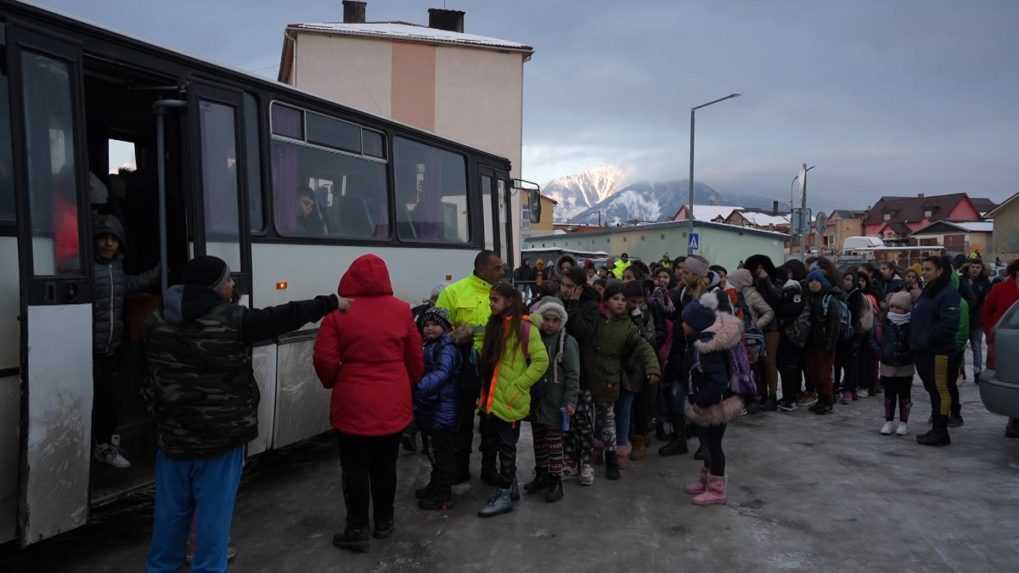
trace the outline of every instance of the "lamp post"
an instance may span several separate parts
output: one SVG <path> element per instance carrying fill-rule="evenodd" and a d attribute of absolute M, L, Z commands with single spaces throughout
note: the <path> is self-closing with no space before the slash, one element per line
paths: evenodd
<path fill-rule="evenodd" d="M 695 232 L 694 228 L 694 168 L 695 124 L 695 114 L 696 110 L 734 98 L 739 97 L 741 93 L 732 93 L 732 94 L 691 108 L 690 117 L 690 152 L 689 169 L 688 192 L 688 222 L 689 226 L 688 235 L 688 246 L 687 251 L 688 255 L 693 255 L 694 253 L 689 241 L 689 237 Z"/>

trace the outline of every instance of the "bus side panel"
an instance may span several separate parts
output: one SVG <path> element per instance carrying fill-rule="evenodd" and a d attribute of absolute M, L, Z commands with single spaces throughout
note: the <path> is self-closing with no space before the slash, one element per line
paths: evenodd
<path fill-rule="evenodd" d="M 0 235 L 0 267 L 6 270 L 0 274 L 0 370 L 5 373 L 0 375 L 0 461 L 0 543 L 14 539 L 17 534 L 19 459 L 21 415 L 20 376 L 11 373 L 18 369 L 20 360 L 20 328 L 18 319 L 20 295 L 19 288 L 19 269 L 16 237 Z"/>
<path fill-rule="evenodd" d="M 25 506 L 20 510 L 27 518 L 22 542 L 29 544 L 84 525 L 88 517 L 91 456 L 91 429 L 93 404 L 91 368 L 83 373 L 81 365 L 90 365 L 92 358 L 92 304 L 73 305 L 29 306 L 28 371 L 30 375 L 30 388 L 28 406 L 28 437 L 25 458 Z"/>
<path fill-rule="evenodd" d="M 314 339 L 299 339 L 289 342 L 280 344 L 278 354 L 278 389 L 273 444 L 273 448 L 280 448 L 327 431 L 331 428 L 329 420 L 330 391 L 322 387 L 314 371 L 312 360 Z"/>
<path fill-rule="evenodd" d="M 272 440 L 276 399 L 277 369 L 277 346 L 273 344 L 256 346 L 253 350 L 252 363 L 255 379 L 260 392 L 260 400 L 258 410 L 258 436 L 248 444 L 247 455 L 252 456 L 270 449 L 272 445 Z"/>
<path fill-rule="evenodd" d="M 14 539 L 17 535 L 18 495 L 19 486 L 18 475 L 19 462 L 20 395 L 20 376 L 0 377 L 0 419 L 3 423 L 0 427 L 0 543 Z M 11 342 L 12 344 L 19 339 L 15 337 Z"/>

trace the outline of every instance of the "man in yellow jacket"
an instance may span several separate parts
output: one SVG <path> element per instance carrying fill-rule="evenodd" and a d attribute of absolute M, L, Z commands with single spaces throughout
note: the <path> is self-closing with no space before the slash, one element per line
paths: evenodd
<path fill-rule="evenodd" d="M 631 266 L 628 255 L 627 253 L 622 253 L 615 263 L 611 271 L 616 279 L 622 280 L 625 270 Z"/>
<path fill-rule="evenodd" d="M 436 302 L 436 306 L 447 310 L 454 328 L 453 337 L 464 355 L 461 385 L 460 407 L 458 412 L 456 454 L 457 473 L 454 485 L 470 481 L 469 467 L 473 438 L 475 412 L 481 388 L 476 356 L 483 346 L 485 327 L 491 314 L 489 297 L 493 285 L 505 276 L 505 265 L 499 256 L 491 251 L 483 250 L 475 257 L 473 273 L 444 288 Z"/>

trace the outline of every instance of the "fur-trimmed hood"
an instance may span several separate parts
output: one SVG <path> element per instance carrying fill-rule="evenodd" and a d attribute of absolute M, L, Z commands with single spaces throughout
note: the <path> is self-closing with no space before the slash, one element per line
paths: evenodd
<path fill-rule="evenodd" d="M 743 325 L 741 320 L 726 312 L 718 312 L 715 322 L 701 333 L 698 339 L 694 343 L 695 349 L 701 353 L 706 353 L 729 349 L 734 347 L 742 340 L 743 330 Z"/>

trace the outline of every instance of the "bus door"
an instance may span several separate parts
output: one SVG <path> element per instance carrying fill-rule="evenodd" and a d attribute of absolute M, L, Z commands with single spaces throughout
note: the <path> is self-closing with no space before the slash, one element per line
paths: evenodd
<path fill-rule="evenodd" d="M 19 501 L 19 528 L 21 544 L 27 545 L 83 525 L 88 519 L 93 397 L 92 372 L 92 262 L 88 219 L 87 174 L 82 116 L 81 48 L 10 24 L 5 29 L 6 64 L 10 75 L 20 278 L 20 302 L 22 413 Z"/>
<path fill-rule="evenodd" d="M 191 205 L 195 230 L 193 238 L 195 255 L 212 255 L 220 258 L 229 264 L 241 304 L 250 304 L 251 278 L 250 238 L 247 206 L 248 172 L 245 154 L 246 148 L 243 94 L 239 91 L 202 84 L 192 84 L 189 92 L 192 123 L 192 165 L 194 197 Z"/>
<path fill-rule="evenodd" d="M 513 223 L 511 211 L 512 187 L 508 173 L 502 170 L 481 166 L 480 170 L 481 180 L 482 210 L 484 225 L 484 248 L 493 251 L 500 256 L 510 273 L 515 267 L 515 256 Z"/>

